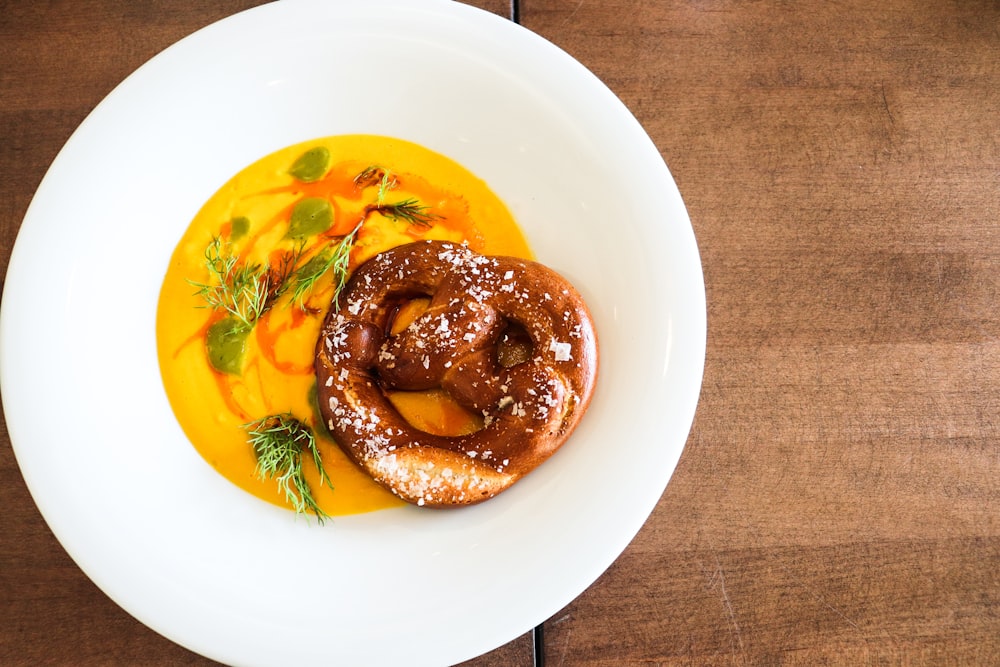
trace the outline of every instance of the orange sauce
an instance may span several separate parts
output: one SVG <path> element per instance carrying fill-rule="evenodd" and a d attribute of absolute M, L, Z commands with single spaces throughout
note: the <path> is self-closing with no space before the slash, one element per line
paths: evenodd
<path fill-rule="evenodd" d="M 280 266 L 283 258 L 297 256 L 299 268 L 311 257 L 330 250 L 363 219 L 350 253 L 349 271 L 383 250 L 419 239 L 462 241 L 480 253 L 531 257 L 528 245 L 508 210 L 484 182 L 452 160 L 416 144 L 392 138 L 364 135 L 345 135 L 318 139 L 278 150 L 243 169 L 213 195 L 195 217 L 175 248 L 161 288 L 157 316 L 157 347 L 162 378 L 170 404 L 184 432 L 201 456 L 227 479 L 257 497 L 287 507 L 274 481 L 256 478 L 257 463 L 243 425 L 270 415 L 290 413 L 314 430 L 325 470 L 335 489 L 320 484 L 319 474 L 308 455 L 302 457 L 305 475 L 318 505 L 331 516 L 373 511 L 402 503 L 360 471 L 325 433 L 314 408 L 315 384 L 313 360 L 318 333 L 335 289 L 331 269 L 296 303 L 286 289 L 254 323 L 235 368 L 218 370 L 209 357 L 209 331 L 226 313 L 210 308 L 197 286 L 213 284 L 205 253 L 214 239 L 240 265 Z M 479 428 L 476 421 L 439 390 L 421 393 L 393 392 L 388 398 L 418 428 L 432 433 L 455 434 Z M 328 203 L 329 221 L 310 233 L 289 238 L 293 209 L 305 198 Z M 432 217 L 426 224 L 414 224 L 366 209 L 379 200 L 388 204 L 411 200 Z M 329 158 L 320 176 L 293 177 L 300 157 L 315 148 L 326 148 Z M 378 182 L 356 181 L 357 176 L 374 165 L 392 175 Z M 421 306 L 418 302 L 396 319 L 416 317 Z"/>

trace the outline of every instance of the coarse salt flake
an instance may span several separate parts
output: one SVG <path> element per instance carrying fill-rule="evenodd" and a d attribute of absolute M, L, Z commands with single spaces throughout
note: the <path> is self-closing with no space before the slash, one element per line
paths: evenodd
<path fill-rule="evenodd" d="M 571 343 L 560 342 L 553 339 L 550 344 L 549 349 L 550 351 L 554 352 L 556 362 L 557 361 L 567 361 L 571 359 Z"/>

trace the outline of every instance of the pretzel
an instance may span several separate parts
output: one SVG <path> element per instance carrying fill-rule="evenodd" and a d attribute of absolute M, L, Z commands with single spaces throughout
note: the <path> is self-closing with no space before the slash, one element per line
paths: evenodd
<path fill-rule="evenodd" d="M 565 279 L 539 263 L 510 257 L 486 257 L 458 244 L 423 240 L 385 251 L 359 266 L 332 305 L 320 332 L 315 363 L 320 413 L 339 446 L 376 481 L 406 501 L 421 506 L 442 507 L 475 504 L 499 494 L 543 462 L 561 446 L 580 421 L 591 400 L 597 372 L 597 341 L 591 317 L 582 297 Z M 483 416 L 483 427 L 470 434 L 451 436 L 429 434 L 411 425 L 386 398 L 385 390 L 424 390 L 442 387 L 462 406 Z M 418 297 L 430 297 L 428 308 L 400 332 L 392 333 L 393 316 L 401 304 Z M 525 344 L 515 343 L 521 329 Z"/>

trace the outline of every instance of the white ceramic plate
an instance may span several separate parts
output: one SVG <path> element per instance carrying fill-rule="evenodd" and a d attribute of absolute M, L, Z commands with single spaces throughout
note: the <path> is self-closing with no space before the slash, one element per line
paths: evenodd
<path fill-rule="evenodd" d="M 26 482 L 52 531 L 83 570 L 123 608 L 166 637 L 218 661 L 242 664 L 449 664 L 474 657 L 512 640 L 559 610 L 587 588 L 627 546 L 659 500 L 685 443 L 699 395 L 705 348 L 705 294 L 696 244 L 682 200 L 655 146 L 619 100 L 586 69 L 552 44 L 500 17 L 448 0 L 337 2 L 285 0 L 229 17 L 186 38 L 142 66 L 93 111 L 59 154 L 29 207 L 10 262 L 0 318 L 0 375 L 8 427 Z M 207 466 L 189 445 L 171 413 L 158 376 L 154 327 L 156 298 L 171 250 L 198 208 L 232 173 L 278 148 L 314 137 L 344 133 L 373 133 L 406 138 L 450 156 L 486 180 L 514 211 L 539 259 L 570 277 L 592 306 L 602 346 L 598 392 L 581 427 L 557 455 L 500 498 L 461 511 L 394 510 L 338 519 L 321 528 L 239 491 Z"/>

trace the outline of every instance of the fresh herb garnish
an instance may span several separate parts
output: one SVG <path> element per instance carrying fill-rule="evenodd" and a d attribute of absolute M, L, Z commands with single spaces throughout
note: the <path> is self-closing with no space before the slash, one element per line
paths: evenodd
<path fill-rule="evenodd" d="M 385 197 L 389 191 L 397 186 L 397 181 L 393 175 L 387 170 L 381 168 L 381 176 L 379 180 L 377 195 L 376 204 L 380 206 L 384 203 Z"/>
<path fill-rule="evenodd" d="M 308 511 L 316 515 L 319 524 L 329 517 L 319 506 L 305 477 L 302 458 L 304 453 L 310 454 L 319 473 L 321 484 L 334 488 L 324 469 L 312 429 L 289 413 L 271 415 L 244 425 L 249 437 L 248 442 L 253 449 L 257 462 L 255 473 L 259 480 L 274 479 L 287 501 L 299 515 Z"/>
<path fill-rule="evenodd" d="M 208 283 L 189 281 L 194 286 L 199 288 L 196 294 L 202 297 L 209 308 L 226 312 L 249 329 L 265 310 L 270 290 L 270 275 L 267 269 L 258 264 L 241 263 L 236 255 L 232 254 L 230 246 L 219 237 L 215 237 L 205 250 L 205 265 L 209 272 L 211 279 Z"/>
<path fill-rule="evenodd" d="M 349 274 L 350 255 L 358 232 L 363 224 L 362 219 L 350 233 L 340 239 L 330 251 L 325 250 L 316 255 L 293 272 L 290 278 L 292 292 L 290 298 L 291 302 L 297 304 L 302 310 L 306 310 L 306 300 L 318 281 L 332 269 L 334 284 L 334 292 L 332 300 L 336 307 L 337 298 L 346 284 Z"/>
<path fill-rule="evenodd" d="M 293 272 L 291 276 L 292 289 L 290 298 L 291 302 L 298 305 L 301 310 L 307 310 L 306 301 L 316 284 L 330 269 L 336 257 L 327 251 L 322 251 Z"/>
<path fill-rule="evenodd" d="M 393 220 L 400 220 L 412 225 L 424 227 L 430 227 L 435 220 L 439 220 L 441 216 L 429 211 L 427 206 L 419 204 L 418 200 L 412 198 L 392 204 L 377 204 L 366 206 L 366 212 L 377 212 Z"/>
<path fill-rule="evenodd" d="M 395 203 L 386 203 L 386 197 L 390 190 L 395 189 L 398 185 L 397 179 L 389 170 L 373 164 L 361 172 L 355 177 L 354 182 L 357 187 L 366 187 L 377 186 L 376 202 L 365 207 L 365 216 L 373 212 L 379 213 L 393 220 L 400 220 L 416 226 L 429 227 L 436 220 L 442 219 L 439 215 L 429 212 L 429 207 L 420 204 L 417 199 L 411 198 Z"/>
<path fill-rule="evenodd" d="M 231 246 L 220 237 L 214 237 L 205 250 L 205 264 L 210 276 L 209 283 L 189 282 L 199 290 L 195 293 L 204 299 L 206 306 L 226 313 L 248 330 L 277 299 L 285 289 L 286 279 L 297 259 L 297 253 L 284 253 L 276 266 L 242 263 L 239 257 L 231 252 Z"/>
<path fill-rule="evenodd" d="M 334 285 L 334 293 L 332 300 L 335 309 L 339 309 L 339 296 L 345 287 L 349 277 L 349 268 L 350 254 L 358 233 L 364 223 L 364 219 L 362 219 L 349 234 L 342 239 L 334 249 L 333 253 L 332 262 Z"/>

